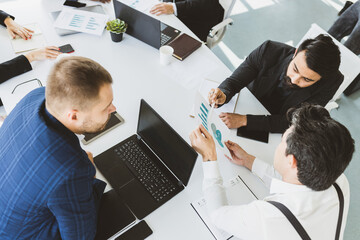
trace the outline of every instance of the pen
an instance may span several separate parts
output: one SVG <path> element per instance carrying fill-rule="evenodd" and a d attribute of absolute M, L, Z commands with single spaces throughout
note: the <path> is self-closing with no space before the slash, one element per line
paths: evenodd
<path fill-rule="evenodd" d="M 215 106 L 215 102 L 214 101 L 212 105 L 211 103 L 211 108 L 209 113 L 208 116 L 207 121 L 209 124 L 209 120 L 210 120 Z"/>

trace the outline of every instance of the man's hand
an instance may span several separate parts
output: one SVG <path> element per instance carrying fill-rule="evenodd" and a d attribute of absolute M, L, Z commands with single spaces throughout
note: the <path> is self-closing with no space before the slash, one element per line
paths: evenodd
<path fill-rule="evenodd" d="M 112 0 L 91 0 L 93 1 L 97 1 L 103 3 L 108 3 Z"/>
<path fill-rule="evenodd" d="M 173 5 L 170 3 L 159 3 L 161 4 L 156 4 L 155 6 L 151 8 L 150 13 L 158 16 L 164 14 L 173 14 L 174 12 Z"/>
<path fill-rule="evenodd" d="M 26 54 L 25 53 L 25 57 L 30 61 L 28 62 L 37 61 L 48 59 L 54 59 L 59 55 L 62 53 L 58 51 L 59 49 L 59 48 L 54 46 L 50 46 L 48 47 L 47 47 L 32 51 Z"/>
<path fill-rule="evenodd" d="M 209 161 L 215 161 L 217 160 L 217 156 L 216 152 L 215 143 L 212 137 L 205 128 L 201 125 L 193 131 L 190 135 L 190 139 L 192 147 L 199 153 L 201 154 L 204 162 Z"/>
<path fill-rule="evenodd" d="M 233 113 L 221 113 L 219 116 L 228 128 L 237 128 L 248 125 L 247 124 L 247 116 Z"/>
<path fill-rule="evenodd" d="M 226 95 L 218 88 L 214 89 L 211 89 L 208 95 L 208 99 L 211 106 L 215 101 L 215 106 L 216 108 L 220 105 L 224 104 L 226 99 Z"/>
<path fill-rule="evenodd" d="M 17 35 L 26 40 L 29 39 L 31 39 L 32 35 L 33 32 L 34 34 L 34 31 L 21 26 L 22 25 L 17 24 L 12 18 L 8 17 L 4 20 L 4 24 L 6 25 L 8 31 L 12 37 L 14 39 L 16 36 Z"/>
<path fill-rule="evenodd" d="M 229 160 L 235 164 L 242 166 L 244 166 L 250 170 L 252 170 L 252 166 L 255 159 L 255 157 L 254 156 L 249 154 L 245 151 L 237 144 L 231 141 L 226 141 L 228 142 L 225 142 L 226 147 L 228 148 L 231 154 L 232 158 L 232 159 L 228 157 L 225 155 Z"/>

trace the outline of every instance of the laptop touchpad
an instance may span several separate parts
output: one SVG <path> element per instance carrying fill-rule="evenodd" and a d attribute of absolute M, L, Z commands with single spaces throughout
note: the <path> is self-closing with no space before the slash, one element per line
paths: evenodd
<path fill-rule="evenodd" d="M 100 171 L 113 188 L 119 188 L 123 186 L 129 182 L 134 178 L 132 174 L 127 167 L 124 162 L 117 157 L 113 152 L 114 151 L 105 151 L 105 152 L 101 154 L 94 159 L 96 165 Z"/>
<path fill-rule="evenodd" d="M 120 164 L 116 164 L 113 168 L 107 169 L 106 173 L 104 173 L 105 178 L 107 179 L 113 188 L 120 188 L 128 183 L 133 179 L 134 179 L 133 175 L 130 172 L 124 163 L 121 162 Z"/>

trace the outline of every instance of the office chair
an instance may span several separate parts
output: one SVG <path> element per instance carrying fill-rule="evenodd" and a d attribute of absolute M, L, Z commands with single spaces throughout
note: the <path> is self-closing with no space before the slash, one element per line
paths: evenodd
<path fill-rule="evenodd" d="M 331 36 L 334 42 L 339 48 L 341 55 L 341 63 L 339 68 L 340 72 L 345 76 L 343 82 L 332 98 L 325 107 L 329 111 L 339 106 L 336 102 L 340 97 L 340 96 L 344 91 L 351 83 L 360 72 L 360 58 L 358 57 L 341 43 Z M 320 34 L 326 34 L 330 36 L 327 32 L 317 25 L 318 24 L 313 23 L 308 31 L 300 41 L 297 47 L 306 39 L 314 38 Z"/>
<path fill-rule="evenodd" d="M 224 8 L 224 20 L 211 28 L 207 37 L 206 44 L 210 49 L 217 45 L 222 39 L 223 38 L 226 31 L 228 25 L 232 25 L 233 24 L 233 20 L 229 17 L 232 10 L 235 4 L 236 0 L 219 0 L 220 5 Z"/>

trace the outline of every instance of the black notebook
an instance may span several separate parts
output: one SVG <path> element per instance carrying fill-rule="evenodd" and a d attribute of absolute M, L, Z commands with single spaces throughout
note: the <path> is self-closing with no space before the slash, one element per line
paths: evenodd
<path fill-rule="evenodd" d="M 269 133 L 265 131 L 261 131 L 249 130 L 245 127 L 239 127 L 237 131 L 237 136 L 243 137 L 246 138 L 251 139 L 262 142 L 267 143 L 268 143 Z"/>
<path fill-rule="evenodd" d="M 184 33 L 167 45 L 170 45 L 174 50 L 173 56 L 182 61 L 183 60 L 196 50 L 201 47 L 202 43 L 199 41 L 195 39 Z"/>

